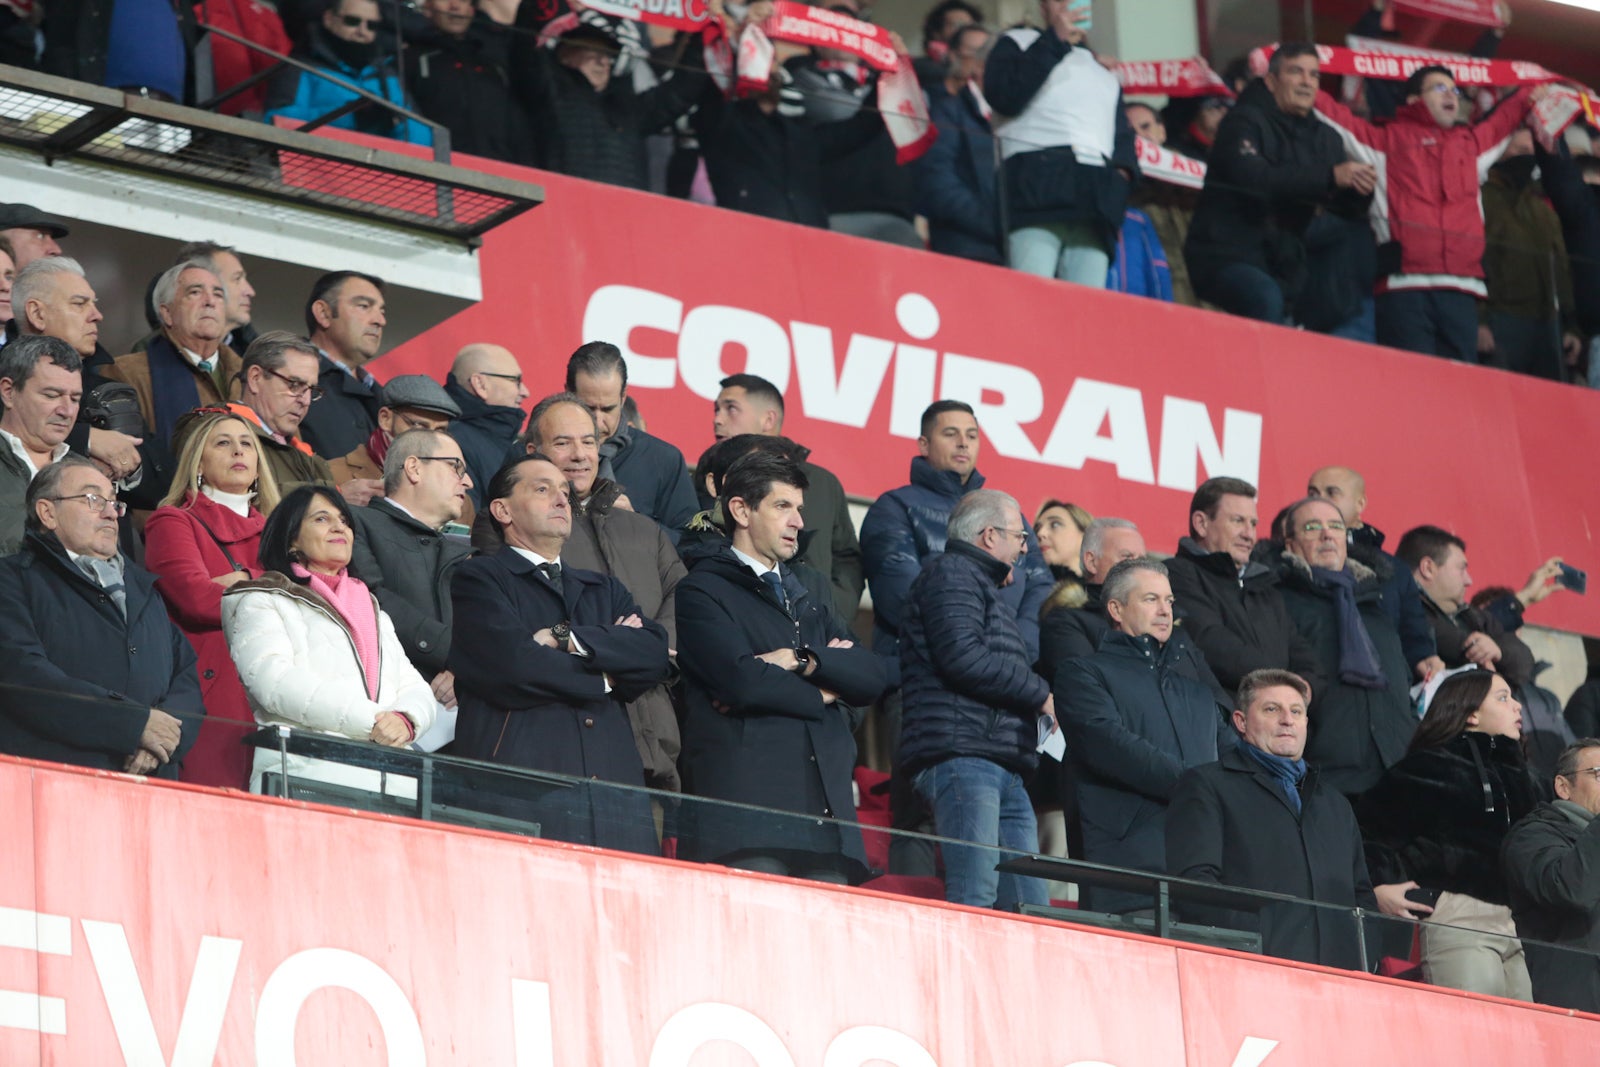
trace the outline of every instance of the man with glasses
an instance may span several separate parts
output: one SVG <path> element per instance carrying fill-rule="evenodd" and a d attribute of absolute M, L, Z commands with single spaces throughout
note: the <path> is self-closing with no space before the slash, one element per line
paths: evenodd
<path fill-rule="evenodd" d="M 1111 628 L 1100 640 L 1093 656 L 1071 660 L 1055 670 L 1054 684 L 1083 827 L 1084 858 L 1092 862 L 1155 872 L 1166 871 L 1165 830 L 1168 807 L 1180 778 L 1187 769 L 1216 761 L 1226 712 L 1211 687 L 1185 674 L 1182 645 L 1174 639 L 1173 594 L 1165 565 L 1146 557 L 1116 563 L 1105 579 L 1102 596 Z M 1093 910 L 1111 912 L 1143 911 L 1153 905 L 1149 896 L 1089 886 L 1084 897 Z"/>
<path fill-rule="evenodd" d="M 1367 791 L 1405 752 L 1418 721 L 1409 700 L 1410 671 L 1395 624 L 1382 607 L 1382 577 L 1370 567 L 1348 556 L 1345 519 L 1339 509 L 1327 499 L 1307 497 L 1286 510 L 1286 549 L 1278 563 L 1280 587 L 1289 616 L 1317 663 L 1317 672 L 1326 680 L 1310 703 L 1311 732 L 1305 755 L 1329 785 L 1351 797 Z"/>
<path fill-rule="evenodd" d="M 450 431 L 460 444 L 474 483 L 471 495 L 474 506 L 481 509 L 487 484 L 515 449 L 517 434 L 522 430 L 524 414 L 521 404 L 530 396 L 518 360 L 510 350 L 495 344 L 477 343 L 466 345 L 457 353 L 443 390 L 459 409 Z"/>
<path fill-rule="evenodd" d="M 270 331 L 253 342 L 244 354 L 240 376 L 240 402 L 227 405 L 255 428 L 262 456 L 270 466 L 282 493 L 304 483 L 335 485 L 330 465 L 297 436 L 302 421 L 322 392 L 317 383 L 318 351 L 309 341 L 285 331 Z M 351 500 L 353 507 L 367 502 L 370 492 L 359 501 Z"/>
<path fill-rule="evenodd" d="M 1405 83 L 1405 101 L 1388 124 L 1368 124 L 1324 91 L 1316 95 L 1316 116 L 1340 134 L 1351 159 L 1376 169 L 1376 195 L 1369 211 L 1379 250 L 1376 315 L 1377 337 L 1380 344 L 1466 362 L 1478 362 L 1478 302 L 1488 297 L 1484 281 L 1485 228 L 1480 186 L 1533 105 L 1549 91 L 1547 86 L 1520 89 L 1477 124 L 1466 124 L 1460 91 L 1448 67 L 1428 65 L 1413 72 Z"/>
<path fill-rule="evenodd" d="M 1509 831 L 1502 845 L 1501 857 L 1515 924 L 1522 938 L 1536 1002 L 1590 1012 L 1600 1012 L 1600 918 L 1600 802 L 1600 738 L 1588 737 L 1569 745 L 1558 758 L 1553 784 L 1555 799 L 1538 807 Z"/>
<path fill-rule="evenodd" d="M 125 514 L 109 479 L 88 459 L 70 454 L 44 468 L 29 486 L 24 506 L 27 530 L 24 549 L 0 562 L 0 601 L 7 605 L 0 628 L 0 753 L 175 779 L 204 715 L 193 649 L 172 621 L 149 573 L 123 557 L 118 548 L 118 518 Z"/>
<path fill-rule="evenodd" d="M 355 538 L 349 571 L 368 586 L 391 621 L 409 660 L 431 684 L 437 700 L 447 709 L 455 706 L 454 675 L 447 669 L 452 623 L 451 578 L 457 565 L 472 552 L 464 537 L 444 535 L 444 526 L 460 521 L 469 505 L 467 494 L 472 485 L 459 444 L 444 430 L 448 420 L 433 417 L 440 425 L 400 431 L 386 447 L 383 462 L 383 495 L 353 511 Z M 419 376 L 393 378 L 386 388 L 387 400 L 410 399 L 408 390 Z M 443 392 L 435 382 L 421 378 L 431 389 Z"/>
<path fill-rule="evenodd" d="M 308 25 L 306 46 L 296 48 L 292 56 L 399 106 L 408 107 L 399 74 L 394 62 L 392 28 L 384 31 L 382 14 L 377 0 L 329 0 L 319 22 Z M 358 99 L 349 89 L 329 79 L 286 65 L 273 78 L 266 97 L 265 122 L 280 116 L 308 123 Z M 433 144 L 430 128 L 379 104 L 369 103 L 327 124 L 334 127 L 425 145 Z"/>
<path fill-rule="evenodd" d="M 439 384 L 424 375 L 402 375 L 394 378 L 380 388 L 376 426 L 366 439 L 347 454 L 328 462 L 336 484 L 343 486 L 354 480 L 363 483 L 359 488 L 373 498 L 382 497 L 384 490 L 387 451 L 396 436 L 407 431 L 420 429 L 448 431 L 452 420 L 460 415 L 460 409 Z M 471 513 L 470 508 L 461 521 L 470 527 Z"/>
<path fill-rule="evenodd" d="M 1027 525 L 1014 498 L 995 490 L 978 490 L 963 497 L 951 513 L 945 551 L 928 558 L 906 597 L 901 631 L 900 654 L 904 720 L 897 761 L 921 801 L 931 810 L 938 835 L 987 847 L 943 845 L 947 901 L 1013 911 L 1020 904 L 1047 904 L 1044 882 L 995 872 L 1001 849 L 1029 854 L 1039 850 L 1037 824 L 1025 782 L 1037 767 L 1039 738 L 1056 729 L 1050 685 L 1032 670 L 1032 658 L 1018 627 L 1014 609 L 999 596 L 1027 546 Z"/>

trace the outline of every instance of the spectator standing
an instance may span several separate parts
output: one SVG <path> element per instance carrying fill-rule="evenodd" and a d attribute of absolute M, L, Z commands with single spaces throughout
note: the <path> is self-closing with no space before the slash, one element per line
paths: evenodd
<path fill-rule="evenodd" d="M 251 750 L 244 742 L 247 725 L 255 719 L 222 630 L 221 609 L 224 591 L 239 582 L 263 577 L 259 543 L 266 516 L 277 505 L 278 495 L 271 471 L 258 454 L 256 435 L 245 421 L 225 409 L 210 409 L 182 420 L 175 436 L 177 451 L 172 488 L 145 524 L 146 566 L 155 577 L 170 616 L 194 647 L 207 719 L 185 761 L 182 777 L 186 782 L 235 789 L 247 788 L 251 767 Z"/>
<path fill-rule="evenodd" d="M 687 570 L 660 525 L 618 504 L 620 486 L 599 478 L 598 422 L 576 394 L 559 393 L 540 401 L 529 415 L 525 446 L 530 454 L 544 455 L 566 476 L 572 500 L 572 531 L 562 550 L 571 566 L 611 576 L 622 583 L 632 597 L 642 617 L 652 619 L 666 632 L 670 652 L 676 653 L 678 642 L 675 593 Z M 668 687 L 657 685 L 628 702 L 627 713 L 648 786 L 676 792 L 682 788 L 677 763 L 681 749 L 680 727 Z"/>
<path fill-rule="evenodd" d="M 692 805 L 682 811 L 682 854 L 752 870 L 839 883 L 862 881 L 868 875 L 861 832 L 852 822 L 855 711 L 880 697 L 886 683 L 880 658 L 854 644 L 853 636 L 826 601 L 815 599 L 784 564 L 797 552 L 806 477 L 797 464 L 762 451 L 742 456 L 728 469 L 719 499 L 730 538 L 690 554 L 688 575 L 677 589 L 679 650 L 686 690 L 682 767 L 686 791 L 697 796 L 795 813 L 794 819 L 724 805 Z"/>
<path fill-rule="evenodd" d="M 983 68 L 992 39 L 988 30 L 974 23 L 959 27 L 950 35 L 948 51 L 937 78 L 924 84 L 929 101 L 929 115 L 939 134 L 932 145 L 913 165 L 917 209 L 930 223 L 929 247 L 935 252 L 995 264 L 1003 264 L 996 185 L 997 156 L 987 104 L 982 95 Z M 925 61 L 918 59 L 920 71 Z"/>
<path fill-rule="evenodd" d="M 44 45 L 41 68 L 46 73 L 127 91 L 170 102 L 184 103 L 189 47 L 175 7 L 161 0 L 114 0 L 110 3 L 94 3 L 83 0 L 59 0 L 49 6 L 43 27 Z"/>
<path fill-rule="evenodd" d="M 645 776 L 624 705 L 666 681 L 671 671 L 667 633 L 656 621 L 642 618 L 631 595 L 617 579 L 564 564 L 562 554 L 571 530 L 571 508 L 564 474 L 548 460 L 530 456 L 504 465 L 485 490 L 485 509 L 506 547 L 465 561 L 453 578 L 454 626 L 449 663 L 461 703 L 455 750 L 464 757 L 624 786 L 643 787 Z M 648 796 L 635 790 L 575 783 L 530 801 L 516 801 L 506 813 L 538 822 L 545 837 L 649 854 L 660 851 Z"/>
<path fill-rule="evenodd" d="M 1365 480 L 1360 473 L 1344 466 L 1329 466 L 1315 471 L 1308 480 L 1307 496 L 1325 498 L 1339 510 L 1346 527 L 1348 553 L 1378 574 L 1383 583 L 1382 608 L 1398 630 L 1406 662 L 1412 665 L 1414 679 L 1423 679 L 1446 667 L 1438 656 L 1433 628 L 1422 605 L 1422 597 L 1410 567 L 1383 549 L 1386 538 L 1385 532 L 1363 519 L 1368 502 Z"/>
<path fill-rule="evenodd" d="M 1431 984 L 1520 1000 L 1532 999 L 1528 971 L 1509 906 L 1507 888 L 1498 861 L 1507 832 L 1539 804 L 1539 788 L 1526 767 L 1521 747 L 1522 710 L 1507 679 L 1489 670 L 1468 669 L 1441 682 L 1405 755 L 1357 805 L 1373 876 L 1377 881 L 1429 890 L 1437 898 L 1421 936 L 1423 974 Z"/>
<path fill-rule="evenodd" d="M 905 716 L 897 762 L 932 815 L 939 836 L 986 847 L 942 845 L 947 901 L 1010 911 L 1023 904 L 1048 903 L 1042 881 L 994 871 L 1002 849 L 1026 854 L 1038 851 L 1038 827 L 1025 782 L 1037 766 L 1040 734 L 1056 730 L 1050 685 L 1033 671 L 1012 609 L 998 597 L 1025 549 L 1027 530 L 1016 500 L 995 490 L 978 490 L 963 497 L 950 514 L 946 551 L 929 557 L 907 594 L 900 646 Z"/>
<path fill-rule="evenodd" d="M 1150 217 L 1137 208 L 1127 207 L 1116 238 L 1105 287 L 1114 291 L 1170 302 L 1174 299 L 1172 273 L 1159 235 Z"/>
<path fill-rule="evenodd" d="M 315 345 L 286 331 L 271 331 L 262 335 L 245 351 L 241 365 L 239 401 L 228 406 L 250 424 L 257 434 L 258 444 L 281 492 L 286 493 L 300 484 L 334 484 L 330 465 L 296 435 L 307 412 L 321 396 L 321 388 L 316 384 L 319 356 Z"/>
<path fill-rule="evenodd" d="M 1409 671 L 1395 626 L 1381 606 L 1381 578 L 1369 567 L 1348 556 L 1343 516 L 1330 501 L 1309 497 L 1289 507 L 1287 547 L 1277 564 L 1280 586 L 1290 618 L 1314 656 L 1325 686 L 1312 694 L 1310 737 L 1305 757 L 1318 768 L 1327 784 L 1351 797 L 1371 788 L 1404 754 L 1418 722 L 1409 698 Z"/>
<path fill-rule="evenodd" d="M 226 291 L 222 281 L 206 262 L 194 260 L 169 268 L 157 280 L 153 298 L 163 328 L 145 350 L 117 357 L 104 376 L 133 386 L 147 432 L 165 451 L 174 452 L 174 431 L 179 418 L 196 407 L 223 405 L 230 399 L 242 359 L 221 341 L 226 333 Z"/>
<path fill-rule="evenodd" d="M 961 28 L 983 22 L 982 12 L 964 0 L 942 0 L 930 9 L 924 19 L 922 33 L 924 54 L 913 59 L 913 67 L 924 90 L 931 95 L 948 76 L 950 55 L 959 50 L 954 39 Z"/>
<path fill-rule="evenodd" d="M 591 342 L 579 347 L 568 360 L 565 382 L 566 391 L 579 395 L 594 415 L 600 432 L 600 477 L 620 483 L 636 511 L 659 522 L 674 541 L 696 512 L 696 499 L 681 452 L 673 445 L 623 423 L 621 411 L 627 396 L 627 367 L 617 346 L 606 342 Z"/>
<path fill-rule="evenodd" d="M 322 392 L 322 401 L 307 414 L 301 434 L 321 458 L 331 460 L 346 455 L 368 439 L 377 425 L 378 383 L 364 366 L 379 355 L 385 323 L 385 284 L 378 277 L 347 271 L 325 273 L 313 285 L 306 304 L 305 317 L 307 336 L 319 353 L 318 383 Z M 355 507 L 366 503 L 366 498 L 351 499 Z"/>
<path fill-rule="evenodd" d="M 1370 221 L 1380 247 L 1377 307 L 1378 342 L 1384 345 L 1476 363 L 1477 302 L 1486 296 L 1484 228 L 1488 206 L 1478 192 L 1491 167 L 1539 95 L 1522 89 L 1477 124 L 1466 123 L 1461 92 L 1447 67 L 1428 66 L 1415 71 L 1405 82 L 1405 102 L 1386 125 L 1374 125 L 1361 119 L 1325 92 L 1317 94 L 1316 115 L 1339 133 L 1351 158 L 1376 167 L 1383 196 L 1374 198 Z"/>
<path fill-rule="evenodd" d="M 498 345 L 477 342 L 461 348 L 445 381 L 445 392 L 460 410 L 449 430 L 460 444 L 473 482 L 470 499 L 481 514 L 484 491 L 496 472 L 515 449 L 516 437 L 522 428 L 524 413 L 521 406 L 529 395 L 518 359 L 510 350 Z"/>
<path fill-rule="evenodd" d="M 436 700 L 445 708 L 455 707 L 454 676 L 448 668 L 453 614 L 451 583 L 457 566 L 472 553 L 466 541 L 443 534 L 443 527 L 460 520 L 469 504 L 467 494 L 472 482 L 458 443 L 441 428 L 423 428 L 401 431 L 387 449 L 383 469 L 385 494 L 352 512 L 354 538 L 349 572 L 365 583 L 392 622 L 396 636 L 409 661 L 428 682 Z"/>
<path fill-rule="evenodd" d="M 276 725 L 392 747 L 404 747 L 430 728 L 438 711 L 429 686 L 407 659 L 389 619 L 363 582 L 348 573 L 354 537 L 350 507 L 331 486 L 303 485 L 285 494 L 262 528 L 260 543 L 261 578 L 236 582 L 223 592 L 221 615 L 226 640 L 258 723 Z M 263 775 L 270 773 L 376 791 L 391 788 L 383 773 L 338 762 L 291 755 L 264 748 L 256 750 L 250 782 L 251 792 L 264 792 Z"/>
<path fill-rule="evenodd" d="M 1567 250 L 1559 220 L 1534 177 L 1533 137 L 1530 130 L 1517 130 L 1499 161 L 1491 167 L 1482 192 L 1482 217 L 1487 237 L 1483 263 L 1488 289 L 1478 346 L 1492 366 L 1557 381 L 1564 380 L 1564 367 L 1576 364 L 1581 351 Z"/>
<path fill-rule="evenodd" d="M 1501 865 L 1518 934 L 1526 940 L 1524 947 L 1534 1000 L 1544 1004 L 1600 1013 L 1600 858 L 1600 752 L 1600 739 L 1586 736 L 1569 746 L 1560 756 L 1553 781 L 1555 800 L 1540 805 L 1509 830 L 1501 850 Z"/>
<path fill-rule="evenodd" d="M 398 434 L 417 429 L 448 431 L 452 420 L 460 416 L 460 408 L 438 383 L 424 375 L 404 375 L 393 378 L 378 390 L 378 408 L 375 428 L 366 440 L 342 457 L 329 461 L 335 482 L 342 486 L 355 479 L 370 483 L 361 487 L 372 499 L 382 495 L 385 478 L 385 459 L 388 449 Z"/>
<path fill-rule="evenodd" d="M 293 57 L 363 89 L 399 107 L 407 107 L 401 76 L 394 64 L 394 37 L 380 33 L 383 20 L 377 0 L 329 0 L 318 22 L 308 25 L 305 46 L 294 49 Z M 332 80 L 285 65 L 274 77 L 267 91 L 265 120 L 270 123 L 276 116 L 307 122 L 339 109 L 358 98 L 350 90 Z M 382 105 L 368 102 L 327 125 L 422 145 L 432 145 L 431 129 Z"/>
<path fill-rule="evenodd" d="M 0 350 L 0 487 L 0 556 L 7 556 L 23 547 L 27 512 L 25 501 L 29 486 L 39 472 L 69 454 L 68 436 L 75 422 L 82 397 L 82 359 L 66 342 L 50 337 L 31 337 L 18 339 Z"/>
<path fill-rule="evenodd" d="M 1053 686 L 1075 777 L 1087 861 L 1156 872 L 1166 872 L 1165 819 L 1177 782 L 1186 769 L 1215 761 L 1222 718 L 1212 689 L 1180 673 L 1174 660 L 1172 594 L 1164 565 L 1148 559 L 1132 559 L 1115 565 L 1106 578 L 1103 595 L 1111 627 L 1091 657 L 1073 660 L 1055 669 Z M 1091 886 L 1086 896 L 1094 910 L 1122 912 L 1149 908 L 1150 898 Z"/>
<path fill-rule="evenodd" d="M 1422 597 L 1422 602 L 1433 629 L 1439 656 L 1447 668 L 1458 668 L 1469 664 L 1499 673 L 1516 690 L 1533 683 L 1536 659 L 1529 647 L 1490 613 L 1469 603 L 1468 590 L 1472 583 L 1463 539 L 1435 526 L 1420 526 L 1406 532 L 1396 549 L 1400 564 L 1411 568 Z"/>
<path fill-rule="evenodd" d="M 842 484 L 834 474 L 809 459 L 810 450 L 797 445 L 797 460 L 808 479 L 804 517 L 807 539 L 799 558 L 830 578 L 835 611 L 847 624 L 854 619 L 865 584 L 862 568 L 860 545 Z M 719 442 L 741 434 L 782 435 L 785 411 L 783 396 L 774 384 L 756 375 L 740 374 L 722 378 L 720 391 L 714 403 L 713 434 Z"/>
<path fill-rule="evenodd" d="M 1199 305 L 1183 253 L 1198 197 L 1195 191 L 1167 182 L 1153 180 L 1143 183 L 1131 194 L 1130 203 L 1151 221 L 1164 256 L 1170 276 L 1173 300 L 1191 307 Z M 1130 102 L 1123 109 L 1136 134 L 1159 146 L 1168 146 L 1167 128 L 1159 113 L 1149 105 L 1141 102 Z M 1224 105 L 1215 112 L 1219 117 L 1227 112 Z M 1217 100 L 1226 105 L 1226 98 L 1206 98 Z"/>
<path fill-rule="evenodd" d="M 0 684 L 9 687 L 0 724 L 0 753 L 102 769 L 176 779 L 204 714 L 191 645 L 169 618 L 151 575 L 118 552 L 118 521 L 125 511 L 106 476 L 87 458 L 68 455 L 45 467 L 29 486 L 25 503 L 27 533 L 23 550 L 0 561 L 0 599 L 8 606 L 0 619 Z"/>
<path fill-rule="evenodd" d="M 1138 172 L 1133 131 L 1124 113 L 1119 82 L 1086 45 L 1087 35 L 1077 24 L 1089 18 L 1087 8 L 1074 10 L 1070 0 L 1041 0 L 1042 31 L 1026 27 L 1009 30 L 996 42 L 984 69 L 984 93 L 1002 121 L 995 123 L 1002 153 L 1007 253 L 1012 268 L 1103 289 L 1128 196 Z"/>
<path fill-rule="evenodd" d="M 1352 916 L 1333 907 L 1377 909 L 1381 906 L 1371 883 L 1356 822 L 1348 801 L 1304 758 L 1312 687 L 1290 671 L 1264 669 L 1250 672 L 1241 683 L 1231 724 L 1238 741 L 1222 747 L 1218 762 L 1186 770 L 1174 790 L 1165 829 L 1168 871 L 1180 877 L 1297 897 L 1329 907 L 1272 904 L 1256 915 L 1184 908 L 1185 918 L 1231 929 L 1260 930 L 1264 954 L 1334 967 L 1359 968 L 1361 955 Z M 1403 900 L 1403 890 L 1385 894 L 1386 907 Z"/>
<path fill-rule="evenodd" d="M 1180 540 L 1175 557 L 1166 562 L 1179 618 L 1185 632 L 1201 650 L 1220 684 L 1227 690 L 1236 691 L 1248 674 L 1263 669 L 1292 670 L 1316 691 L 1323 684 L 1311 651 L 1298 636 L 1279 591 L 1273 567 L 1252 558 L 1257 540 L 1256 488 L 1239 478 L 1211 477 L 1197 489 L 1190 504 L 1189 535 Z"/>
<path fill-rule="evenodd" d="M 196 18 L 200 24 L 201 36 L 195 59 L 197 69 L 207 60 L 203 56 L 208 53 L 216 94 L 224 93 L 246 80 L 275 66 L 277 61 L 261 51 L 207 32 L 211 28 L 221 29 L 279 54 L 290 54 L 293 45 L 277 7 L 265 0 L 234 0 L 228 4 L 200 0 L 194 5 Z M 217 105 L 216 110 L 225 115 L 259 118 L 266 106 L 266 85 L 257 83 Z M 229 344 L 241 352 L 253 338 L 237 338 Z M 225 278 L 231 292 L 234 284 Z M 284 0 L 285 7 L 293 0 Z"/>
<path fill-rule="evenodd" d="M 1315 46 L 1306 43 L 1282 44 L 1272 56 L 1266 78 L 1247 87 L 1220 126 L 1184 252 L 1198 296 L 1234 314 L 1270 322 L 1285 323 L 1307 282 L 1305 233 L 1320 210 L 1335 210 L 1348 217 L 1363 216 L 1377 176 L 1371 164 L 1347 160 L 1338 134 L 1314 117 L 1319 68 Z"/>
<path fill-rule="evenodd" d="M 1170 124 L 1177 132 L 1168 143 L 1174 151 L 1203 162 L 1208 161 L 1222 124 L 1235 102 L 1229 96 L 1211 95 L 1206 97 L 1173 100 L 1166 106 L 1163 126 Z"/>
<path fill-rule="evenodd" d="M 409 44 L 405 55 L 407 84 L 419 113 L 449 129 L 452 151 L 526 165 L 536 164 L 532 121 L 511 86 L 510 65 L 511 37 L 507 30 L 486 16 L 476 16 L 472 0 L 425 0 L 421 9 L 428 23 Z"/>

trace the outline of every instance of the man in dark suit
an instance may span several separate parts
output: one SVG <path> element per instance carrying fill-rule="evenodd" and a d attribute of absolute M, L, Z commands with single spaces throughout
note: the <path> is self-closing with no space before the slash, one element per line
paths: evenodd
<path fill-rule="evenodd" d="M 679 661 L 685 675 L 687 704 L 680 764 L 688 794 L 797 813 L 796 818 L 720 805 L 686 805 L 681 818 L 682 855 L 757 871 L 842 883 L 862 880 L 867 873 L 862 836 L 853 824 L 852 775 L 856 753 L 853 735 L 858 709 L 878 698 L 887 684 L 881 658 L 854 644 L 854 636 L 825 597 L 815 597 L 784 565 L 798 550 L 807 475 L 792 459 L 756 451 L 737 459 L 724 476 L 719 499 L 731 538 L 697 545 L 686 553 L 689 575 L 677 587 Z"/>
<path fill-rule="evenodd" d="M 484 490 L 487 510 L 504 545 L 498 551 L 468 560 L 457 569 L 452 585 L 454 617 L 449 663 L 460 705 L 455 751 L 462 756 L 583 779 L 642 787 L 645 778 L 624 705 L 667 679 L 671 668 L 665 629 L 641 615 L 624 586 L 612 577 L 561 565 L 561 552 L 573 526 L 566 478 L 552 462 L 537 455 L 505 465 Z M 553 787 L 533 802 L 496 808 L 540 824 L 542 836 L 644 853 L 659 851 L 647 793 L 576 783 Z"/>
<path fill-rule="evenodd" d="M 0 753 L 176 779 L 184 755 L 197 737 L 203 710 L 193 648 L 171 621 L 151 576 L 118 552 L 118 518 L 124 510 L 106 476 L 89 459 L 70 454 L 43 468 L 30 484 L 26 498 L 26 538 L 23 550 L 0 561 L 0 669 Z"/>

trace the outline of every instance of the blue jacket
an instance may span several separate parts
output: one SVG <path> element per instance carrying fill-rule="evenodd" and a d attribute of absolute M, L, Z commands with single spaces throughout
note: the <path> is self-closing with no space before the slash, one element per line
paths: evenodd
<path fill-rule="evenodd" d="M 1166 872 L 1165 827 L 1168 805 L 1185 770 L 1216 761 L 1221 710 L 1210 688 L 1181 673 L 1176 663 L 1183 649 L 1171 639 L 1163 646 L 1150 636 L 1135 637 L 1110 630 L 1100 640 L 1095 656 L 1072 660 L 1056 672 L 1056 703 L 1070 758 L 1075 770 L 1087 861 L 1157 872 Z M 1139 895 L 1092 889 L 1092 908 L 1113 911 L 1150 906 L 1150 900 Z"/>
<path fill-rule="evenodd" d="M 936 141 L 914 165 L 916 206 L 930 222 L 930 248 L 936 252 L 996 264 L 1004 264 L 999 235 L 994 138 L 989 122 L 982 116 L 970 91 L 951 95 L 941 82 L 928 93 L 930 117 L 939 132 Z"/>
<path fill-rule="evenodd" d="M 126 618 L 97 583 L 73 564 L 54 534 L 29 532 L 20 551 L 0 561 L 0 655 L 0 685 L 21 687 L 0 692 L 0 753 L 118 771 L 139 746 L 152 706 L 182 718 L 182 742 L 170 762 L 151 772 L 154 777 L 177 778 L 182 759 L 198 735 L 204 713 L 193 647 L 170 618 L 151 574 L 130 561 L 125 562 Z"/>
<path fill-rule="evenodd" d="M 958 541 L 926 560 L 906 599 L 900 635 L 900 655 L 904 710 L 898 764 L 907 775 L 951 757 L 982 757 L 1021 774 L 1037 766 L 1037 713 L 1051 693 L 1047 682 L 1034 672 L 1012 608 L 999 597 L 1010 567 L 969 543 Z"/>
<path fill-rule="evenodd" d="M 651 518 L 666 529 L 675 545 L 682 530 L 693 518 L 697 509 L 697 501 L 682 453 L 674 446 L 641 430 L 622 425 L 609 441 L 625 434 L 625 443 L 611 460 L 614 479 L 623 486 L 636 512 Z"/>
<path fill-rule="evenodd" d="M 869 510 L 860 531 L 863 562 L 874 605 L 875 621 L 873 649 L 890 660 L 892 666 L 898 663 L 899 639 L 907 594 L 927 557 L 944 551 L 950 512 L 965 493 L 984 487 L 984 476 L 975 470 L 964 486 L 956 473 L 936 470 L 923 456 L 912 459 L 910 484 L 882 494 Z M 999 599 L 1011 607 L 1032 664 L 1039 656 L 1039 611 L 1055 582 L 1031 529 L 1027 531 L 1027 555 L 1017 564 L 1015 580 L 999 592 Z"/>
<path fill-rule="evenodd" d="M 1125 211 L 1123 225 L 1118 235 L 1112 263 L 1108 271 L 1107 289 L 1171 302 L 1173 298 L 1171 271 L 1159 236 L 1151 219 L 1141 210 L 1129 208 Z"/>
<path fill-rule="evenodd" d="M 269 89 L 263 117 L 269 124 L 276 115 L 307 122 L 347 104 L 354 95 L 334 82 L 285 65 L 274 78 Z M 344 63 L 330 48 L 327 33 L 320 24 L 309 26 L 309 44 L 306 50 L 297 49 L 295 57 L 324 68 L 330 73 L 401 106 L 408 106 L 400 77 L 387 56 L 380 56 L 375 64 L 355 69 Z M 432 131 L 414 120 L 399 117 L 378 105 L 374 104 L 328 123 L 332 127 L 389 137 L 419 145 L 432 145 Z"/>

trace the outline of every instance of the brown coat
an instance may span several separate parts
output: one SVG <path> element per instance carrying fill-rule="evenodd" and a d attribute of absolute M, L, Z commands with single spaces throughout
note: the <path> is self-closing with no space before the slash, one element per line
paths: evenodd
<path fill-rule="evenodd" d="M 154 428 L 156 424 L 152 381 L 148 361 L 150 356 L 148 351 L 137 351 L 116 357 L 111 366 L 102 370 L 106 378 L 131 385 L 135 390 L 146 426 Z M 220 348 L 217 375 L 209 375 L 189 366 L 195 378 L 201 406 L 220 406 L 235 398 L 238 392 L 237 378 L 241 371 L 242 358 L 225 345 Z M 219 390 L 215 377 L 229 383 L 230 395 L 224 396 Z M 176 350 L 178 346 L 169 333 L 164 331 L 161 335 Z"/>

